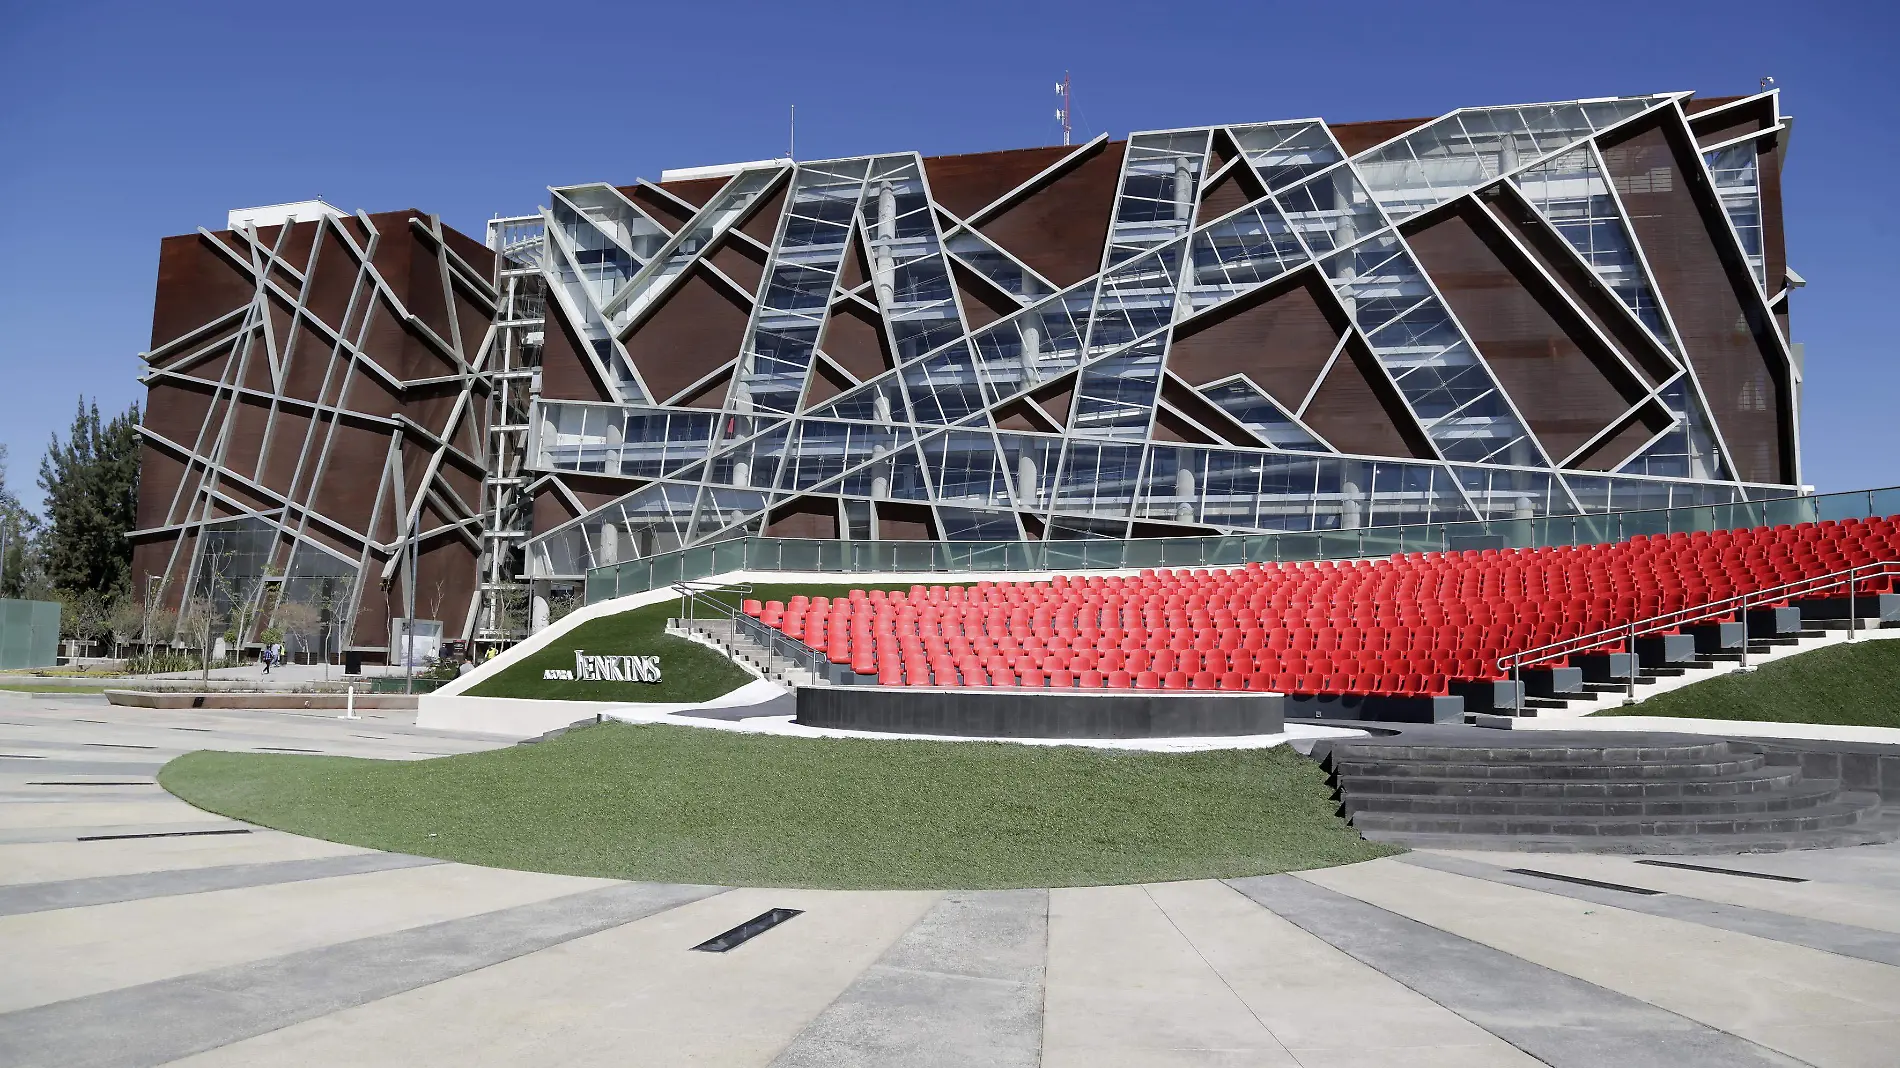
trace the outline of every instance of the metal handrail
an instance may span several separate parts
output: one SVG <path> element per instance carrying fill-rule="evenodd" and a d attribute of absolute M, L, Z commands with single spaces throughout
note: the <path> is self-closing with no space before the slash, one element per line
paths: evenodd
<path fill-rule="evenodd" d="M 681 581 L 672 586 L 681 596 L 682 624 L 698 620 L 700 606 L 706 605 L 716 609 L 711 615 L 733 621 L 736 633 L 742 631 L 763 648 L 792 662 L 801 669 L 819 677 L 826 673 L 830 661 L 824 654 L 766 625 L 743 611 L 744 595 L 754 591 L 750 583 L 700 583 Z M 739 603 L 731 606 L 713 596 L 713 592 L 739 594 Z"/>
<path fill-rule="evenodd" d="M 1854 588 L 1859 582 L 1888 575 L 1900 575 L 1900 560 L 1884 560 L 1855 565 L 1848 568 L 1698 604 L 1503 656 L 1495 663 L 1500 672 L 1508 671 L 1519 685 L 1515 687 L 1514 709 L 1522 712 L 1521 669 L 1526 666 L 1617 642 L 1628 641 L 1630 654 L 1635 655 L 1634 642 L 1637 637 L 1734 614 L 1742 614 L 1744 628 L 1751 601 L 1755 606 L 1786 600 L 1798 594 L 1810 594 L 1845 585 L 1848 591 L 1849 642 L 1855 639 L 1858 628 Z M 1741 654 L 1741 670 L 1748 670 L 1748 639 L 1745 631 Z M 1634 699 L 1634 671 L 1627 682 L 1627 697 Z"/>

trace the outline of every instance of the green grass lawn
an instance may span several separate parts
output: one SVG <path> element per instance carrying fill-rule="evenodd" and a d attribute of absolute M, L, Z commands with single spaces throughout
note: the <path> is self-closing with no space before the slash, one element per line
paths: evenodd
<path fill-rule="evenodd" d="M 1750 672 L 1725 675 L 1652 697 L 1633 705 L 1600 711 L 1594 715 L 1631 715 L 1892 727 L 1900 727 L 1900 640 L 1871 640 L 1822 648 L 1770 663 Z"/>
<path fill-rule="evenodd" d="M 695 728 L 610 724 L 579 729 L 545 743 L 416 762 L 214 752 L 182 755 L 159 773 L 162 786 L 203 809 L 286 831 L 367 847 L 491 866 L 591 876 L 733 885 L 847 888 L 985 888 L 1098 884 L 1254 875 L 1362 861 L 1399 851 L 1363 840 L 1338 817 L 1319 766 L 1288 749 L 1162 754 L 989 743 L 782 738 Z"/>
<path fill-rule="evenodd" d="M 679 612 L 678 600 L 671 600 L 586 622 L 468 691 L 468 696 L 589 701 L 642 702 L 702 702 L 729 692 L 753 678 L 720 654 L 696 643 L 664 634 L 665 621 Z M 605 681 L 545 681 L 542 673 L 549 668 L 574 669 L 574 651 L 606 655 L 659 655 L 663 681 L 656 683 Z"/>

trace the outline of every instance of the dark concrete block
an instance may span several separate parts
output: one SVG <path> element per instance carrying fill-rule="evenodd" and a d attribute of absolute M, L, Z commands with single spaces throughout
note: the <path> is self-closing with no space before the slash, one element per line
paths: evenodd
<path fill-rule="evenodd" d="M 1277 734 L 1283 730 L 1285 698 L 1278 694 L 1127 691 L 936 689 L 866 686 L 797 688 L 797 722 L 805 725 L 843 729 L 973 737 L 1094 738 L 1205 737 Z"/>
<path fill-rule="evenodd" d="M 1720 653 L 1740 650 L 1746 642 L 1746 633 L 1744 624 L 1740 622 L 1711 622 L 1682 627 L 1683 633 L 1693 636 L 1696 653 Z"/>
<path fill-rule="evenodd" d="M 1560 698 L 1586 695 L 1583 685 L 1582 669 L 1575 667 L 1555 668 L 1528 668 L 1519 672 L 1527 696 L 1546 698 Z"/>
<path fill-rule="evenodd" d="M 1746 614 L 1749 637 L 1786 637 L 1799 635 L 1801 628 L 1801 609 L 1789 606 L 1751 609 Z"/>
<path fill-rule="evenodd" d="M 1856 619 L 1875 619 L 1881 622 L 1900 622 L 1900 594 L 1886 593 L 1852 597 L 1851 609 Z M 1843 595 L 1836 597 L 1814 598 L 1794 602 L 1804 620 L 1844 620 L 1848 618 L 1851 599 Z"/>
<path fill-rule="evenodd" d="M 1296 718 L 1363 720 L 1412 723 L 1461 723 L 1466 708 L 1463 699 L 1453 696 L 1288 695 L 1285 699 L 1285 716 Z"/>
<path fill-rule="evenodd" d="M 1621 683 L 1633 678 L 1636 673 L 1636 657 L 1629 653 L 1586 653 L 1573 656 L 1571 661 L 1581 669 L 1584 681 L 1598 683 Z"/>
<path fill-rule="evenodd" d="M 1638 637 L 1635 642 L 1636 652 L 1640 665 L 1644 667 L 1656 667 L 1689 664 L 1695 663 L 1695 637 L 1688 634 L 1657 634 Z"/>
<path fill-rule="evenodd" d="M 1449 685 L 1453 695 L 1463 698 L 1465 711 L 1472 713 L 1512 713 L 1520 706 L 1523 693 L 1522 683 L 1508 680 L 1487 680 L 1483 681 L 1454 681 Z"/>

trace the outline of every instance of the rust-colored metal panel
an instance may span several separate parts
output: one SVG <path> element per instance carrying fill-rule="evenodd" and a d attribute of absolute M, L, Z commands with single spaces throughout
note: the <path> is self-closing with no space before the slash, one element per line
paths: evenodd
<path fill-rule="evenodd" d="M 878 539 L 888 541 L 928 541 L 937 539 L 937 527 L 934 514 L 927 506 L 888 501 L 876 501 L 874 505 L 877 521 Z"/>
<path fill-rule="evenodd" d="M 772 245 L 775 240 L 790 184 L 789 180 L 781 179 L 770 196 L 755 204 L 738 228 L 741 232 L 766 246 Z"/>
<path fill-rule="evenodd" d="M 187 465 L 182 457 L 146 439 L 142 444 L 138 502 L 136 516 L 137 527 L 143 529 L 167 525 L 179 518 L 168 514 L 178 489 L 187 476 Z"/>
<path fill-rule="evenodd" d="M 864 248 L 863 236 L 857 227 L 853 226 L 849 246 L 843 259 L 836 285 L 839 290 L 849 292 L 860 286 L 870 278 L 868 258 Z"/>
<path fill-rule="evenodd" d="M 209 239 L 195 234 L 165 238 L 161 243 L 151 343 L 154 349 L 252 301 L 257 287 L 248 271 L 236 266 L 209 245 Z"/>
<path fill-rule="evenodd" d="M 763 533 L 768 537 L 834 539 L 839 537 L 838 502 L 832 499 L 799 497 L 772 509 L 768 514 L 768 521 Z"/>
<path fill-rule="evenodd" d="M 543 485 L 535 491 L 532 504 L 533 530 L 546 531 L 577 518 L 580 513 L 576 512 L 565 496 L 551 485 Z"/>
<path fill-rule="evenodd" d="M 702 209 L 731 179 L 730 175 L 705 178 L 671 181 L 656 183 L 668 192 Z"/>
<path fill-rule="evenodd" d="M 807 410 L 831 400 L 856 385 L 837 371 L 825 360 L 815 360 L 809 377 L 804 398 L 799 410 Z"/>
<path fill-rule="evenodd" d="M 1428 459 L 1434 456 L 1426 437 L 1411 418 L 1398 393 L 1363 342 L 1355 338 L 1349 341 L 1323 381 L 1303 419 L 1316 433 L 1342 451 L 1351 453 Z"/>
<path fill-rule="evenodd" d="M 1612 471 L 1643 445 L 1669 428 L 1675 422 L 1669 412 L 1658 402 L 1651 400 L 1637 409 L 1621 422 L 1617 428 L 1571 463 L 1572 467 L 1607 472 Z"/>
<path fill-rule="evenodd" d="M 620 187 L 620 191 L 645 211 L 656 223 L 674 233 L 692 217 L 693 213 L 668 196 L 645 185 L 636 185 L 627 187 Z"/>
<path fill-rule="evenodd" d="M 1787 370 L 1774 338 L 1773 327 L 1714 195 L 1701 180 L 1689 134 L 1672 115 L 1628 127 L 1603 147 L 1604 162 L 1624 201 L 1664 302 L 1669 308 L 1725 440 L 1734 470 L 1746 481 L 1792 484 L 1795 470 Z"/>
<path fill-rule="evenodd" d="M 1021 305 L 985 277 L 965 267 L 959 262 L 951 260 L 951 271 L 959 293 L 966 324 L 972 331 L 977 330 L 1021 309 Z"/>
<path fill-rule="evenodd" d="M 1243 372 L 1289 410 L 1298 410 L 1346 328 L 1344 313 L 1315 270 L 1303 270 L 1286 279 L 1257 290 L 1179 326 L 1168 355 L 1168 369 L 1188 383 L 1198 386 Z"/>
<path fill-rule="evenodd" d="M 865 381 L 895 366 L 881 317 L 854 300 L 835 306 L 828 318 L 818 346 L 843 368 L 861 381 Z"/>
<path fill-rule="evenodd" d="M 1334 124 L 1328 123 L 1328 127 L 1348 155 L 1355 155 L 1368 149 L 1409 132 L 1435 120 L 1438 116 Z"/>
<path fill-rule="evenodd" d="M 197 447 L 200 432 L 211 410 L 213 386 L 172 378 L 152 382 L 149 388 L 142 421 L 146 428 L 185 449 Z"/>
<path fill-rule="evenodd" d="M 1070 285 L 1098 272 L 1111 222 L 1126 143 L 1108 142 L 1017 202 L 985 221 L 979 228 L 984 235 L 1058 286 Z"/>
<path fill-rule="evenodd" d="M 1250 448 L 1259 448 L 1265 444 L 1227 412 L 1171 375 L 1164 375 L 1160 391 L 1161 398 L 1220 438 L 1215 443 Z"/>
<path fill-rule="evenodd" d="M 613 395 L 602 381 L 587 353 L 585 342 L 568 322 L 557 302 L 550 300 L 547 305 L 542 358 L 542 397 L 549 400 L 607 401 Z"/>
<path fill-rule="evenodd" d="M 932 199 L 959 218 L 965 219 L 1058 162 L 1076 149 L 1069 146 L 1049 146 L 924 158 L 923 163 Z"/>
<path fill-rule="evenodd" d="M 1463 198 L 1444 210 L 1432 213 L 1422 227 L 1408 234 L 1409 244 L 1499 381 L 1551 458 L 1567 457 L 1644 397 L 1649 390 L 1588 327 L 1587 320 L 1569 308 L 1561 296 L 1474 202 Z"/>
<path fill-rule="evenodd" d="M 765 255 L 750 244 L 728 238 L 720 241 L 711 252 L 709 257 L 714 266 L 753 295 L 757 294 L 762 277 Z"/>
<path fill-rule="evenodd" d="M 1077 374 L 1071 373 L 1039 388 L 1028 395 L 1059 428 L 1066 428 L 1072 410 L 1074 393 L 1077 383 Z"/>
<path fill-rule="evenodd" d="M 305 307 L 333 329 L 344 330 L 346 316 L 359 272 L 359 266 L 354 253 L 327 223 L 316 251 L 316 264 L 309 277 L 309 294 L 305 301 Z"/>
<path fill-rule="evenodd" d="M 1657 338 L 1653 337 L 1586 263 L 1582 262 L 1562 235 L 1555 231 L 1512 186 L 1504 185 L 1487 190 L 1486 201 L 1496 221 L 1519 240 L 1534 262 L 1555 279 L 1559 288 L 1638 370 L 1652 387 L 1673 376 L 1678 370 L 1677 363 Z"/>
<path fill-rule="evenodd" d="M 626 338 L 625 348 L 655 401 L 666 399 L 695 383 L 739 351 L 749 317 L 749 308 L 703 270 L 696 268 L 687 274 Z"/>
<path fill-rule="evenodd" d="M 1783 213 L 1782 154 L 1785 147 L 1784 135 L 1775 134 L 1757 140 L 1756 162 L 1760 207 L 1766 291 L 1771 296 L 1781 291 L 1787 285 L 1787 256 Z M 1790 337 L 1784 329 L 1783 336 Z"/>
<path fill-rule="evenodd" d="M 1766 129 L 1774 124 L 1774 106 L 1771 98 L 1765 96 L 1712 113 L 1690 113 L 1689 118 L 1690 127 L 1700 147 L 1707 147 L 1752 132 Z"/>
<path fill-rule="evenodd" d="M 1225 215 L 1265 195 L 1266 191 L 1251 167 L 1243 163 L 1238 165 L 1217 179 L 1202 191 L 1195 224 L 1200 225 Z"/>
<path fill-rule="evenodd" d="M 731 383 L 731 371 L 727 370 L 716 376 L 700 388 L 676 402 L 678 406 L 701 409 L 720 410 L 729 392 Z"/>

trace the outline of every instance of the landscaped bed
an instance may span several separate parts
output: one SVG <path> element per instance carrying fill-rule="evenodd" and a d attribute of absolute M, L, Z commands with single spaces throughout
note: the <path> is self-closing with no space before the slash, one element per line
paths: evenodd
<path fill-rule="evenodd" d="M 681 727 L 610 724 L 574 731 L 544 743 L 417 762 L 212 752 L 181 756 L 161 770 L 161 785 L 200 808 L 273 828 L 360 846 L 492 866 L 628 879 L 740 885 L 852 888 L 974 888 L 1102 884 L 1253 875 L 1361 861 L 1397 851 L 1362 839 L 1337 816 L 1321 768 L 1285 747 L 1179 754 L 965 742 L 800 739 Z"/>
<path fill-rule="evenodd" d="M 752 676 L 720 654 L 700 644 L 664 633 L 666 619 L 679 615 L 679 601 L 672 599 L 587 621 L 466 691 L 467 696 L 551 700 L 630 702 L 699 702 L 722 696 L 752 680 Z M 662 679 L 656 683 L 624 681 L 545 680 L 547 669 L 574 671 L 576 651 L 596 655 L 659 656 Z"/>
<path fill-rule="evenodd" d="M 1769 663 L 1753 671 L 1724 675 L 1652 697 L 1637 704 L 1608 709 L 1594 715 L 1679 717 L 1900 728 L 1900 639 L 1870 639 L 1824 647 Z"/>

